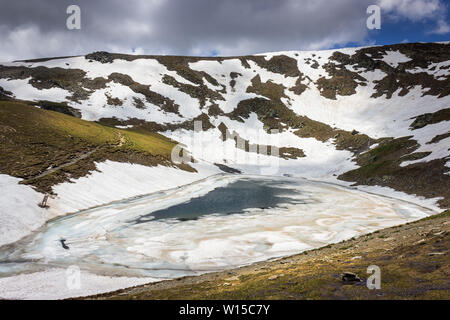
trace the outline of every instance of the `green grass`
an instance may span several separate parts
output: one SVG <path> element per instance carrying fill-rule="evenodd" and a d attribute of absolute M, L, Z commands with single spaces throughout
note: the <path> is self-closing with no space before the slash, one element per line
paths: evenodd
<path fill-rule="evenodd" d="M 0 142 L 2 147 L 0 155 L 0 173 L 6 174 L 24 179 L 39 190 L 48 192 L 54 184 L 66 181 L 72 177 L 81 177 L 95 169 L 94 161 L 104 161 L 108 159 L 116 161 L 138 163 L 145 165 L 170 164 L 170 155 L 175 142 L 157 133 L 119 129 L 84 120 L 64 114 L 38 108 L 24 103 L 0 101 Z M 32 180 L 38 175 L 44 172 L 51 167 L 58 167 L 67 163 L 76 158 L 93 150 L 96 150 L 89 157 L 37 181 Z"/>
<path fill-rule="evenodd" d="M 450 177 L 445 174 L 449 169 L 445 165 L 445 159 L 438 159 L 430 161 L 424 161 L 406 166 L 401 166 L 403 161 L 421 159 L 429 154 L 425 152 L 415 152 L 419 146 L 417 142 L 410 137 L 403 137 L 395 139 L 382 139 L 379 146 L 369 151 L 357 155 L 356 162 L 361 167 L 341 174 L 338 179 L 364 185 L 372 185 L 387 186 L 396 190 L 429 198 L 441 197 L 438 203 L 442 208 L 446 208 L 450 207 Z"/>
<path fill-rule="evenodd" d="M 56 112 L 43 110 L 37 108 L 8 103 L 4 107 L 4 103 L 0 103 L 0 108 L 8 110 L 8 113 L 14 112 L 23 115 L 24 119 L 35 121 L 41 129 L 45 127 L 56 134 L 72 136 L 85 141 L 96 145 L 111 144 L 119 144 L 121 134 L 127 139 L 123 146 L 134 150 L 148 152 L 152 154 L 160 154 L 169 155 L 174 143 L 161 135 L 154 133 L 141 133 L 109 127 L 93 122 L 87 121 Z"/>
<path fill-rule="evenodd" d="M 30 133 L 35 134 L 44 139 L 43 142 L 50 137 L 45 135 L 51 132 L 58 136 L 64 136 L 73 137 L 95 145 L 110 144 L 119 144 L 119 133 L 126 137 L 126 146 L 134 150 L 148 152 L 154 154 L 162 154 L 169 155 L 175 143 L 165 137 L 156 133 L 143 133 L 109 127 L 93 122 L 87 121 L 60 113 L 45 110 L 19 103 L 13 102 L 0 101 L 0 124 L 9 126 L 15 129 L 15 126 L 27 132 L 20 132 L 25 134 Z"/>
<path fill-rule="evenodd" d="M 382 169 L 390 164 L 388 161 L 381 161 L 383 162 L 379 162 L 366 165 L 352 171 L 351 172 L 355 174 L 360 175 L 367 177 L 380 174 Z"/>
<path fill-rule="evenodd" d="M 119 132 L 127 138 L 124 147 L 140 151 L 148 152 L 152 154 L 159 154 L 167 156 L 170 156 L 172 150 L 175 145 L 175 143 L 169 139 L 157 133 L 146 132 L 144 133 L 132 131 L 113 129 L 117 132 Z"/>
<path fill-rule="evenodd" d="M 439 214 L 433 215 L 430 216 L 423 219 L 424 220 L 432 220 L 440 218 L 450 217 L 450 210 L 447 210 Z"/>
<path fill-rule="evenodd" d="M 382 142 L 380 145 L 366 153 L 364 156 L 364 158 L 370 161 L 378 161 L 386 159 L 392 160 L 396 160 L 398 157 L 398 153 L 405 153 L 407 148 L 414 145 L 414 141 L 409 140 L 407 136 L 406 138 L 395 139 L 390 141 Z"/>

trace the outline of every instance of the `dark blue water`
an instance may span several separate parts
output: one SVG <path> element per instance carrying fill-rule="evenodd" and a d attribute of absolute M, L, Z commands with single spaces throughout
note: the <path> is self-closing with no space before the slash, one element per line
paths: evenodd
<path fill-rule="evenodd" d="M 297 191 L 280 187 L 281 182 L 277 182 L 266 180 L 239 180 L 223 187 L 219 187 L 200 197 L 194 198 L 189 201 L 144 215 L 131 222 L 137 224 L 160 219 L 176 219 L 181 221 L 194 220 L 206 215 L 215 214 L 221 214 L 226 215 L 239 213 L 243 213 L 245 209 L 256 208 L 264 209 L 277 207 L 281 204 L 292 203 L 303 203 L 291 196 L 299 193 Z"/>

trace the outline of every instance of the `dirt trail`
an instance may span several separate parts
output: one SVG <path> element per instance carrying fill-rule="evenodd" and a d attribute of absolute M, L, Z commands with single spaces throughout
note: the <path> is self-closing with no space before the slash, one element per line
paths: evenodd
<path fill-rule="evenodd" d="M 85 153 L 83 153 L 77 156 L 70 161 L 59 166 L 50 168 L 51 169 L 46 170 L 38 175 L 28 179 L 24 180 L 25 183 L 34 180 L 44 177 L 65 167 L 71 166 L 81 160 L 85 159 L 101 148 L 100 146 L 99 146 L 94 149 Z M 117 132 L 118 138 L 118 143 L 117 147 L 122 147 L 126 142 L 126 137 L 122 134 L 123 133 Z"/>
<path fill-rule="evenodd" d="M 46 170 L 38 175 L 28 179 L 24 180 L 25 183 L 29 181 L 41 178 L 46 176 L 63 168 L 74 164 L 81 160 L 82 160 L 88 157 L 99 149 L 101 147 L 98 147 L 90 151 L 79 155 L 74 158 L 70 161 L 59 166 L 50 168 L 51 169 Z"/>
<path fill-rule="evenodd" d="M 124 135 L 122 133 L 118 132 L 119 140 L 119 142 L 118 147 L 124 146 L 123 145 L 126 141 L 126 139 Z"/>

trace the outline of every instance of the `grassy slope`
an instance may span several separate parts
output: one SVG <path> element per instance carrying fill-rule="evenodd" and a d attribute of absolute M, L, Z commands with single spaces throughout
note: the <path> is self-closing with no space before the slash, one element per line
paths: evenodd
<path fill-rule="evenodd" d="M 94 161 L 103 161 L 107 159 L 118 161 L 139 163 L 149 166 L 159 164 L 170 165 L 170 155 L 174 142 L 156 133 L 138 132 L 114 128 L 83 120 L 57 112 L 44 110 L 18 102 L 0 101 L 0 141 L 1 145 L 0 160 L 0 173 L 22 178 L 39 190 L 48 192 L 54 184 L 85 175 L 95 169 Z M 33 178 L 52 167 L 64 165 L 91 151 L 95 151 L 88 157 L 39 179 Z"/>
<path fill-rule="evenodd" d="M 399 165 L 404 161 L 420 159 L 425 157 L 430 153 L 424 152 L 414 152 L 419 146 L 415 140 L 410 139 L 410 137 L 401 137 L 403 138 L 391 139 L 387 138 L 379 140 L 379 146 L 367 152 L 356 155 L 356 162 L 361 167 L 345 173 L 339 176 L 339 179 L 364 185 L 373 185 L 388 186 L 400 191 L 421 196 L 428 198 L 443 197 L 438 202 L 441 208 L 450 208 L 450 175 L 448 175 L 449 169 L 446 165 L 447 159 L 437 159 L 426 162 L 421 162 L 403 167 Z"/>
<path fill-rule="evenodd" d="M 279 260 L 259 263 L 233 270 L 194 277 L 190 277 L 130 288 L 107 294 L 90 297 L 97 299 L 450 299 L 450 266 L 448 257 L 450 224 L 450 210 L 444 213 L 404 225 L 386 229 L 354 239 Z M 368 276 L 366 270 L 369 265 L 378 265 L 381 269 L 381 290 L 369 290 L 364 283 Z M 340 281 L 340 274 L 346 271 L 353 272 L 359 275 L 363 281 L 356 284 L 348 284 Z"/>

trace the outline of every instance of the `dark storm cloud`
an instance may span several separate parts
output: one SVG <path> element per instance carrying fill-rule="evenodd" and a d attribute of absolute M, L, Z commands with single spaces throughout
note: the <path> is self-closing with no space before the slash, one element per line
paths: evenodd
<path fill-rule="evenodd" d="M 379 3 L 393 14 L 408 15 L 408 8 L 416 8 L 420 15 L 420 5 L 424 4 L 431 9 L 430 3 L 435 6 L 435 11 L 440 9 L 441 4 L 439 0 L 337 0 L 180 0 L 142 0 L 120 1 L 116 0 L 48 1 L 41 0 L 25 1 L 9 1 L 1 0 L 0 23 L 0 59 L 4 60 L 50 56 L 83 54 L 96 50 L 162 54 L 209 55 L 213 51 L 223 55 L 233 55 L 282 50 L 326 48 L 351 42 L 363 43 L 368 31 L 365 26 L 367 6 L 374 2 Z M 66 9 L 71 4 L 78 4 L 81 9 L 81 30 L 66 30 Z"/>
<path fill-rule="evenodd" d="M 158 9 L 156 17 L 159 24 L 170 21 L 161 32 L 167 40 L 171 47 L 177 47 L 182 50 L 186 48 L 201 53 L 206 42 L 213 47 L 218 47 L 227 54 L 246 52 L 291 49 L 303 47 L 324 41 L 331 36 L 337 39 L 348 33 L 355 35 L 361 41 L 365 33 L 365 7 L 362 1 L 344 0 L 335 5 L 330 1 L 299 1 L 293 0 L 247 1 L 235 0 L 219 2 L 200 0 L 175 2 L 166 0 Z"/>

